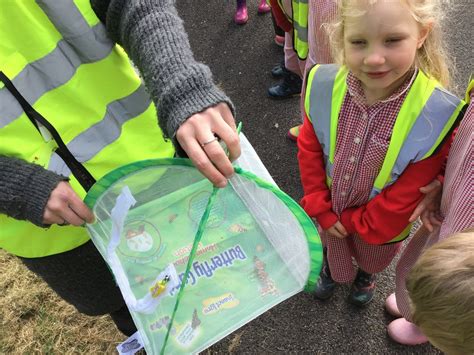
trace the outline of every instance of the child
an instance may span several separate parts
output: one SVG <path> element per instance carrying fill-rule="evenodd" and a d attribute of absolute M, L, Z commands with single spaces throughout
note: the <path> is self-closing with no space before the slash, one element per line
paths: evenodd
<path fill-rule="evenodd" d="M 414 345 L 427 342 L 428 338 L 409 320 L 417 320 L 411 313 L 406 286 L 406 277 L 423 250 L 453 234 L 466 229 L 474 227 L 474 217 L 472 206 L 474 199 L 474 169 L 473 165 L 474 159 L 474 105 L 472 101 L 474 94 L 474 81 L 471 81 L 465 101 L 471 100 L 471 103 L 458 129 L 449 153 L 440 208 L 441 216 L 444 216 L 441 226 L 437 226 L 430 234 L 425 228 L 421 228 L 409 243 L 400 259 L 396 269 L 396 295 L 389 296 L 386 302 L 386 308 L 392 314 L 401 318 L 391 321 L 388 327 L 388 332 L 391 338 L 400 343 L 407 345 Z M 471 313 L 474 311 L 471 305 Z M 474 278 L 472 284 L 474 288 Z"/>
<path fill-rule="evenodd" d="M 304 25 L 307 21 L 307 6 L 303 7 L 299 1 L 287 0 L 271 0 L 272 12 L 278 25 L 285 31 L 284 48 L 284 62 L 272 69 L 272 75 L 277 78 L 282 78 L 281 82 L 269 88 L 268 93 L 269 97 L 275 99 L 283 99 L 292 97 L 301 93 L 302 85 L 302 78 L 305 66 L 305 62 L 308 52 L 308 44 L 307 40 L 308 32 L 308 28 Z M 299 4 L 296 9 L 294 4 Z"/>
<path fill-rule="evenodd" d="M 431 343 L 447 354 L 474 354 L 474 229 L 458 233 L 432 246 L 422 254 L 408 275 L 407 284 L 412 311 L 412 319 L 428 337 Z"/>
<path fill-rule="evenodd" d="M 234 22 L 239 25 L 242 25 L 248 22 L 248 13 L 246 0 L 236 0 L 236 11 L 234 17 Z M 258 8 L 258 14 L 262 14 L 267 13 L 271 11 L 271 9 L 266 0 L 259 0 L 260 2 Z"/>
<path fill-rule="evenodd" d="M 277 0 L 272 0 L 272 10 L 278 23 L 285 31 L 285 37 L 284 52 L 285 56 L 283 65 L 279 65 L 272 70 L 272 75 L 276 77 L 276 72 L 283 79 L 280 83 L 269 88 L 268 93 L 271 98 L 281 99 L 301 94 L 300 107 L 303 114 L 304 100 L 304 79 L 306 75 L 306 70 L 316 64 L 332 63 L 329 45 L 328 37 L 323 28 L 323 23 L 329 22 L 335 17 L 336 7 L 334 0 L 311 0 L 307 1 Z M 295 142 L 302 124 L 300 124 L 288 130 L 287 137 Z"/>
<path fill-rule="evenodd" d="M 372 300 L 375 288 L 375 274 L 384 270 L 398 252 L 402 240 L 408 236 L 411 227 L 408 220 L 422 196 L 419 189 L 433 180 L 439 172 L 447 154 L 449 143 L 447 138 L 463 105 L 462 101 L 440 88 L 438 81 L 446 85 L 449 76 L 438 38 L 439 30 L 430 11 L 435 0 L 390 1 L 386 0 L 339 0 L 338 5 L 338 18 L 331 38 L 335 51 L 334 59 L 343 65 L 316 65 L 308 74 L 305 102 L 306 117 L 298 139 L 298 156 L 304 193 L 301 203 L 308 214 L 314 217 L 322 230 L 321 237 L 326 250 L 324 264 L 315 292 L 316 298 L 325 299 L 333 294 L 336 283 L 354 281 L 349 299 L 352 303 L 361 306 Z M 353 258 L 358 266 L 357 272 L 353 265 Z"/>
<path fill-rule="evenodd" d="M 331 53 L 329 40 L 327 32 L 324 27 L 325 24 L 334 21 L 336 14 L 336 4 L 334 0 L 309 0 L 308 7 L 308 47 L 309 51 L 305 63 L 304 78 L 306 77 L 306 73 L 316 64 L 328 64 L 334 62 Z M 291 127 L 287 133 L 287 138 L 295 142 L 296 141 L 303 123 L 298 124 L 298 125 Z M 302 123 L 304 119 L 304 93 L 303 91 L 301 101 Z M 304 82 L 302 86 L 306 86 Z"/>

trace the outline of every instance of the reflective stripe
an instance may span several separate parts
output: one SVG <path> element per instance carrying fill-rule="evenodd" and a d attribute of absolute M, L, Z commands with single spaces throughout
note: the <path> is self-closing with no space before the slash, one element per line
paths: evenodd
<path fill-rule="evenodd" d="M 302 26 L 295 20 L 293 23 L 293 27 L 297 34 L 297 39 L 306 43 L 307 45 L 308 39 L 308 30 L 306 27 Z"/>
<path fill-rule="evenodd" d="M 38 1 L 39 4 L 49 16 L 53 16 L 50 20 L 57 26 L 64 38 L 58 44 L 56 48 L 47 55 L 40 59 L 27 65 L 15 78 L 11 78 L 14 86 L 18 89 L 28 102 L 32 105 L 44 94 L 68 82 L 73 76 L 80 65 L 101 60 L 108 56 L 115 44 L 108 38 L 105 27 L 100 23 L 92 28 L 89 27 L 75 5 L 70 1 Z M 9 124 L 23 114 L 22 108 L 6 88 L 1 88 L 0 93 L 0 128 Z M 79 36 L 72 38 L 72 32 L 64 27 L 70 24 L 76 25 Z M 58 20 L 60 10 L 65 12 L 61 21 Z M 67 5 L 67 9 L 58 9 Z"/>
<path fill-rule="evenodd" d="M 84 40 L 76 40 L 78 34 L 89 32 L 90 28 L 86 20 L 72 0 L 64 0 L 60 1 L 52 0 L 36 0 L 36 2 L 56 28 L 66 41 L 70 42 L 71 45 L 76 48 L 78 52 L 82 52 L 87 53 L 91 44 Z"/>
<path fill-rule="evenodd" d="M 474 88 L 474 78 L 473 80 L 471 76 L 470 82 L 467 89 L 466 90 L 465 99 L 464 99 L 466 103 L 470 103 L 471 99 L 470 98 L 470 93 Z"/>
<path fill-rule="evenodd" d="M 403 145 L 416 122 L 416 120 L 437 85 L 434 80 L 430 80 L 419 70 L 415 79 L 411 85 L 398 113 L 392 129 L 392 134 L 388 148 L 386 152 L 382 166 L 374 182 L 374 188 L 383 189 L 390 179 L 392 171 Z"/>
<path fill-rule="evenodd" d="M 381 191 L 382 190 L 375 187 L 374 186 L 370 193 L 369 197 L 369 201 L 370 200 L 380 193 Z"/>
<path fill-rule="evenodd" d="M 306 60 L 309 51 L 308 42 L 308 13 L 309 13 L 307 0 L 292 0 L 291 3 L 292 7 L 293 29 L 293 43 L 294 49 L 297 55 L 300 60 Z"/>
<path fill-rule="evenodd" d="M 55 125 L 65 141 L 83 161 L 89 159 L 86 163 L 88 169 L 95 178 L 99 179 L 111 169 L 138 160 L 173 156 L 174 151 L 171 143 L 164 140 L 162 132 L 157 124 L 157 113 L 143 89 L 127 58 L 119 48 L 113 46 L 107 37 L 103 25 L 90 25 L 86 28 L 84 20 L 71 20 L 70 13 L 80 14 L 73 8 L 76 3 L 89 24 L 98 22 L 88 0 L 66 0 L 71 9 L 54 10 L 64 6 L 64 0 L 42 2 L 41 8 L 33 0 L 12 2 L 0 11 L 3 26 L 1 30 L 3 35 L 0 53 L 1 65 L 9 77 L 20 81 L 19 75 L 26 67 L 32 74 L 25 72 L 22 76 L 29 75 L 28 81 L 24 80 L 21 89 L 23 94 L 29 93 L 36 101 L 29 99 L 43 115 Z M 90 238 L 82 228 L 62 227 L 40 228 L 24 221 L 18 221 L 0 214 L 0 247 L 15 255 L 27 257 L 42 257 L 70 250 L 86 242 Z M 0 151 L 43 166 L 54 165 L 51 158 L 54 142 L 45 142 L 27 119 L 24 113 L 19 118 L 0 130 Z M 58 64 L 50 60 L 46 70 L 41 66 L 54 51 L 72 53 L 72 57 L 63 55 Z M 70 175 L 70 184 L 79 196 L 84 196 L 84 191 L 74 176 Z M 38 81 L 45 88 L 43 93 L 31 95 L 29 86 Z M 3 118 L 7 108 L 2 97 L 0 103 L 0 117 Z M 59 65 L 65 65 L 72 78 L 61 78 L 65 69 Z M 96 42 L 95 47 L 83 46 L 89 34 L 91 43 Z M 72 26 L 79 37 L 71 37 L 72 31 L 62 27 Z M 79 65 L 94 58 L 101 59 L 87 65 Z M 100 145 L 94 145 L 92 136 L 101 140 Z M 19 26 L 16 31 L 8 31 L 15 26 L 16 22 Z M 23 39 L 29 39 L 30 45 L 25 45 Z M 81 153 L 77 153 L 78 145 L 82 145 Z M 66 232 L 71 238 L 61 238 Z M 79 44 L 67 43 L 78 40 Z M 66 83 L 58 82 L 57 76 Z M 104 142 L 111 142 L 107 147 Z"/>
<path fill-rule="evenodd" d="M 448 133 L 454 124 L 464 102 L 451 94 L 438 87 L 437 82 L 426 77 L 420 70 L 398 114 L 389 148 L 393 150 L 391 157 L 385 157 L 383 167 L 376 179 L 370 194 L 369 200 L 376 196 L 384 188 L 394 182 L 410 163 L 419 161 L 431 155 Z M 337 122 L 342 101 L 347 87 L 343 73 L 344 67 L 339 70 L 336 65 L 318 65 L 310 70 L 308 77 L 308 86 L 305 99 L 305 109 L 311 122 L 322 147 L 326 166 L 326 182 L 330 187 L 333 171 L 332 160 L 336 143 L 335 131 L 337 131 Z M 411 224 L 405 230 L 388 243 L 400 241 L 408 236 Z"/>
<path fill-rule="evenodd" d="M 106 113 L 103 119 L 75 137 L 72 141 L 67 144 L 67 147 L 79 162 L 83 163 L 91 159 L 95 156 L 103 149 L 120 137 L 123 124 L 146 111 L 151 103 L 151 100 L 142 84 L 137 90 L 130 95 L 107 105 Z M 71 172 L 62 159 L 55 153 L 52 156 L 48 165 L 48 170 L 55 172 L 64 176 L 70 176 Z"/>
<path fill-rule="evenodd" d="M 333 167 L 329 157 L 330 148 L 331 144 L 330 140 L 331 136 L 331 113 L 333 94 L 333 88 L 336 76 L 339 70 L 339 66 L 335 64 L 329 64 L 327 65 L 318 66 L 316 70 L 312 71 L 312 78 L 311 89 L 309 95 L 310 102 L 309 107 L 309 117 L 312 123 L 317 137 L 322 147 L 325 156 L 326 172 L 329 177 L 332 177 L 332 173 Z M 310 104 L 314 101 L 318 104 Z"/>
<path fill-rule="evenodd" d="M 402 173 L 410 163 L 419 161 L 430 155 L 429 153 L 436 148 L 436 142 L 444 130 L 449 130 L 454 122 L 456 117 L 452 117 L 461 103 L 460 99 L 442 89 L 436 88 L 432 93 L 418 117 L 407 138 L 403 144 L 395 164 L 391 171 L 390 179 L 385 183 L 384 187 L 394 182 Z M 450 118 L 452 122 L 449 122 Z"/>
<path fill-rule="evenodd" d="M 113 47 L 113 43 L 108 40 L 104 26 L 100 24 L 86 32 L 81 37 L 88 38 L 92 43 L 97 44 L 94 49 L 95 56 L 89 58 L 83 57 L 68 43 L 64 40 L 58 41 L 58 46 L 50 53 L 46 56 L 35 62 L 28 64 L 12 81 L 14 85 L 32 106 L 43 94 L 64 84 L 72 78 L 78 67 L 82 64 L 100 60 L 108 56 Z M 23 110 L 16 100 L 5 87 L 0 90 L 0 110 L 2 114 L 0 117 L 0 128 L 4 127 L 16 119 L 23 114 Z M 91 37 L 96 38 L 91 41 Z"/>

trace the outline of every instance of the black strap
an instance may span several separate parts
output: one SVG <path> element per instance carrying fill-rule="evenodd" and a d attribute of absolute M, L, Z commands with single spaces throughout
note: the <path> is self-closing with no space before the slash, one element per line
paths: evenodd
<path fill-rule="evenodd" d="M 38 124 L 39 123 L 47 129 L 57 144 L 58 146 L 56 153 L 61 157 L 78 181 L 87 192 L 96 181 L 90 173 L 72 154 L 64 143 L 56 129 L 37 111 L 32 107 L 16 88 L 7 76 L 0 70 L 0 81 L 2 81 L 10 92 L 17 100 L 32 123 L 41 134 Z"/>

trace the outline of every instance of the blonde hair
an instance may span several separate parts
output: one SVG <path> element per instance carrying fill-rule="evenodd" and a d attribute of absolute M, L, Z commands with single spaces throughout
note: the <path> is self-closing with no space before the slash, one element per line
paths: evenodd
<path fill-rule="evenodd" d="M 407 278 L 407 287 L 411 304 L 413 322 L 420 328 L 433 344 L 448 354 L 474 354 L 474 228 L 454 235 L 436 244 L 423 253 L 410 272 Z"/>
<path fill-rule="evenodd" d="M 442 22 L 446 9 L 441 7 L 441 0 L 400 0 L 408 7 L 411 12 L 413 17 L 420 26 L 420 28 L 429 28 L 430 31 L 421 48 L 417 50 L 415 61 L 416 66 L 422 70 L 426 75 L 439 81 L 444 87 L 448 88 L 450 84 L 450 75 L 449 68 L 452 67 L 447 55 L 447 51 L 445 42 L 442 37 Z M 345 64 L 344 51 L 344 26 L 346 17 L 355 17 L 363 15 L 366 11 L 356 11 L 354 8 L 358 5 L 362 5 L 371 6 L 380 0 L 335 0 L 337 3 L 337 13 L 336 20 L 329 24 L 323 24 L 329 35 L 332 55 L 336 62 L 341 65 Z M 444 3 L 448 4 L 448 0 L 444 0 Z"/>

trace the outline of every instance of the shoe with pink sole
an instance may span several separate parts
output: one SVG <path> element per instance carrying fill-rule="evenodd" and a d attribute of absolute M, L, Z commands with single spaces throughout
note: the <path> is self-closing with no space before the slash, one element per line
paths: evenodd
<path fill-rule="evenodd" d="M 422 344 L 428 342 L 428 339 L 416 325 L 408 321 L 404 318 L 398 318 L 390 323 L 387 328 L 387 332 L 391 339 L 400 344 L 407 345 L 417 345 Z"/>
<path fill-rule="evenodd" d="M 284 47 L 285 39 L 285 37 L 283 36 L 275 35 L 274 40 L 275 44 L 281 47 Z"/>
<path fill-rule="evenodd" d="M 287 133 L 287 138 L 295 142 L 296 142 L 302 125 L 301 124 L 290 128 L 288 132 Z"/>
<path fill-rule="evenodd" d="M 267 13 L 271 11 L 271 7 L 270 6 L 267 2 L 266 0 L 261 0 L 259 5 L 258 8 L 258 14 L 263 14 Z"/>
<path fill-rule="evenodd" d="M 247 23 L 248 19 L 248 12 L 246 2 L 245 0 L 237 0 L 237 4 L 236 11 L 234 17 L 234 22 L 238 25 L 243 25 Z"/>
<path fill-rule="evenodd" d="M 397 305 L 395 293 L 392 293 L 392 294 L 388 296 L 385 302 L 385 307 L 388 313 L 395 317 L 399 318 L 403 316 L 402 315 L 399 310 Z"/>

